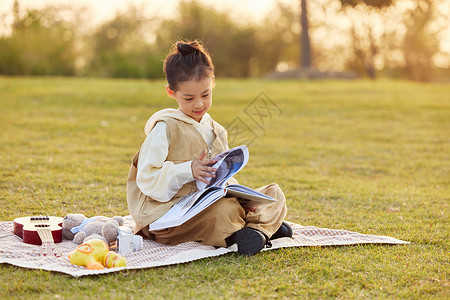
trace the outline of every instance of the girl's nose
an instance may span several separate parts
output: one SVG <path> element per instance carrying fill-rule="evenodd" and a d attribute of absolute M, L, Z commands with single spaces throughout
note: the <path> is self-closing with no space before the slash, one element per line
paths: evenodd
<path fill-rule="evenodd" d="M 203 101 L 200 99 L 196 99 L 194 103 L 194 108 L 202 108 L 203 106 Z"/>

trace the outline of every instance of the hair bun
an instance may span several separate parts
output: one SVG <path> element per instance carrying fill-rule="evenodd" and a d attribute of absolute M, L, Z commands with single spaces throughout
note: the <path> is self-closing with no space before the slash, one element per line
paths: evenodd
<path fill-rule="evenodd" d="M 172 45 L 172 49 L 166 57 L 164 61 L 163 69 L 169 86 L 172 91 L 177 91 L 182 82 L 193 80 L 198 81 L 207 78 L 214 78 L 214 67 L 209 53 L 198 40 L 188 41 L 180 40 Z"/>
<path fill-rule="evenodd" d="M 177 51 L 181 54 L 187 55 L 188 54 L 199 52 L 201 52 L 200 44 L 196 41 L 192 41 L 194 42 L 177 42 L 176 45 Z"/>

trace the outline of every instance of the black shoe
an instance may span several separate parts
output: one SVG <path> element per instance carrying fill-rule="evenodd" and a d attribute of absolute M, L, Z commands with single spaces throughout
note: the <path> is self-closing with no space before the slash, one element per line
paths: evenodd
<path fill-rule="evenodd" d="M 238 247 L 238 252 L 243 255 L 250 256 L 255 254 L 259 252 L 263 249 L 266 244 L 271 244 L 267 242 L 265 235 L 259 231 L 248 227 L 244 227 L 235 233 L 227 239 L 227 245 L 231 245 L 236 243 Z"/>
<path fill-rule="evenodd" d="M 279 239 L 277 238 L 287 237 L 292 238 L 293 234 L 293 231 L 290 225 L 285 222 L 282 222 L 282 224 L 278 230 L 274 233 L 270 239 L 270 240 Z"/>

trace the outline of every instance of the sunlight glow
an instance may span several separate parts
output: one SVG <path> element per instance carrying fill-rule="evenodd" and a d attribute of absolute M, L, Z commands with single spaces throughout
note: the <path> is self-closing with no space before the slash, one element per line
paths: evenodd
<path fill-rule="evenodd" d="M 349 42 L 348 32 L 353 25 L 370 21 L 375 36 L 380 36 L 385 32 L 395 30 L 397 33 L 406 29 L 395 20 L 384 20 L 376 17 L 364 18 L 356 10 L 349 13 L 352 18 L 344 15 L 340 7 L 339 1 L 319 0 L 309 1 L 309 14 L 315 16 L 310 23 L 316 24 L 311 33 L 313 44 L 320 42 L 322 49 L 340 48 L 348 48 Z M 95 27 L 114 17 L 117 12 L 124 11 L 132 4 L 142 8 L 143 15 L 151 17 L 156 16 L 163 18 L 177 18 L 179 0 L 76 0 L 19 0 L 20 9 L 41 9 L 49 5 L 62 5 L 77 10 L 83 8 L 89 23 L 85 25 L 87 29 Z M 292 8 L 293 12 L 299 13 L 300 9 L 300 0 L 229 0 L 225 1 L 207 0 L 196 0 L 207 6 L 229 14 L 232 19 L 239 23 L 262 23 L 276 7 L 278 2 Z M 0 36 L 11 34 L 11 26 L 14 20 L 12 10 L 15 0 L 0 0 Z M 450 63 L 450 27 L 447 25 L 447 29 L 441 30 L 440 39 L 441 53 L 434 58 L 437 65 L 444 67 L 448 67 Z M 449 0 L 439 0 L 441 5 L 440 10 L 444 12 L 443 16 L 448 16 L 450 12 Z M 398 2 L 397 9 L 403 10 L 414 4 L 412 1 L 405 0 Z M 434 23 L 445 28 L 449 18 L 447 17 Z M 113 36 L 118 33 L 110 31 L 107 36 Z M 281 36 L 286 39 L 292 39 L 292 36 Z M 316 26 L 323 23 L 326 27 Z M 148 38 L 155 38 L 150 33 Z M 362 30 L 356 26 L 355 31 Z M 68 35 L 64 39 L 71 39 Z M 360 35 L 366 34 L 363 31 Z M 284 68 L 284 64 L 279 67 Z"/>
<path fill-rule="evenodd" d="M 169 18 L 175 13 L 178 4 L 180 0 L 97 0 L 79 0 L 75 1 L 71 0 L 19 0 L 19 5 L 23 8 L 40 9 L 48 5 L 69 5 L 74 8 L 87 7 L 93 12 L 94 17 L 92 21 L 97 24 L 114 17 L 116 11 L 126 9 L 128 5 L 132 4 L 139 5 L 143 5 L 149 10 L 158 12 L 159 16 Z M 231 0 L 225 1 L 205 0 L 201 0 L 205 5 L 213 7 L 221 11 L 226 11 L 239 18 L 244 18 L 244 20 L 259 21 L 276 5 L 276 1 L 270 0 Z M 13 6 L 14 0 L 2 0 L 0 3 L 0 15 L 10 12 Z M 284 0 L 280 2 L 288 3 L 290 1 Z"/>

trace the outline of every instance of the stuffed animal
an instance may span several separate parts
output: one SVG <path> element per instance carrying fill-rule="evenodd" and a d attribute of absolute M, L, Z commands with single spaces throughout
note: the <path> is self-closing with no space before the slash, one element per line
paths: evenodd
<path fill-rule="evenodd" d="M 92 239 L 80 245 L 73 251 L 68 256 L 70 263 L 81 266 L 85 266 L 89 269 L 104 269 L 104 267 L 112 268 L 115 267 L 124 267 L 127 263 L 126 258 L 114 252 L 110 251 L 108 246 L 103 240 L 97 239 Z"/>
<path fill-rule="evenodd" d="M 101 239 L 108 244 L 115 241 L 118 235 L 118 228 L 123 225 L 124 221 L 123 217 L 117 216 L 111 218 L 100 216 L 98 216 L 87 218 L 82 214 L 69 214 L 63 218 L 62 234 L 64 238 L 70 240 L 77 244 L 81 244 L 92 239 Z"/>

